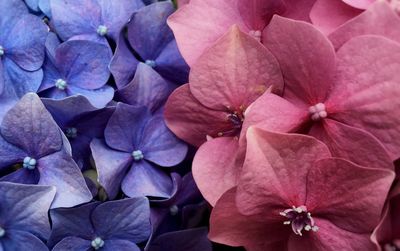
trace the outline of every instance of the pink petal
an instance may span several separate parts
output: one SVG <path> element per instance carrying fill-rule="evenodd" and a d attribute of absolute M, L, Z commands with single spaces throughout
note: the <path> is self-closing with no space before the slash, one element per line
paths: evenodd
<path fill-rule="evenodd" d="M 312 167 L 313 163 L 318 159 L 330 157 L 329 149 L 321 142 L 309 136 L 304 135 L 292 134 L 274 133 L 251 127 L 247 132 L 247 149 L 246 156 L 238 186 L 237 199 L 237 205 L 240 212 L 246 215 L 257 214 L 263 212 L 269 212 L 269 215 L 262 216 L 266 218 L 280 219 L 279 210 L 290 208 L 294 205 L 299 206 L 304 204 L 306 197 L 306 182 L 308 170 Z"/>
<path fill-rule="evenodd" d="M 214 137 L 220 132 L 226 131 L 224 130 L 230 126 L 227 120 L 227 113 L 209 109 L 200 104 L 193 96 L 190 92 L 188 84 L 186 84 L 176 89 L 171 95 L 167 101 L 164 114 L 166 123 L 169 129 L 181 139 L 197 147 L 206 142 L 207 135 Z"/>
<path fill-rule="evenodd" d="M 305 234 L 306 236 L 291 235 L 288 245 L 288 251 L 357 251 L 376 251 L 374 246 L 369 237 L 369 233 L 365 233 L 349 232 L 345 230 L 340 228 L 331 222 L 325 219 L 315 218 L 316 225 L 320 228 L 317 232 L 310 232 Z"/>
<path fill-rule="evenodd" d="M 368 9 L 361 14 L 340 27 L 335 31 L 328 36 L 331 41 L 336 49 L 340 48 L 343 44 L 352 38 L 357 36 L 370 34 L 373 35 L 381 35 L 394 40 L 400 42 L 400 29 L 395 28 L 400 26 L 400 19 L 396 13 L 392 9 L 389 4 L 385 1 L 377 1 L 368 8 Z"/>
<path fill-rule="evenodd" d="M 274 90 L 281 91 L 283 88 L 283 80 L 279 65 L 273 55 L 262 45 L 250 36 L 240 31 L 237 26 L 233 26 L 218 42 L 206 51 L 191 68 L 189 79 L 190 90 L 200 103 L 212 109 L 223 110 L 239 110 L 245 108 L 261 95 L 272 85 Z"/>
<path fill-rule="evenodd" d="M 342 1 L 351 6 L 355 8 L 361 9 L 363 10 L 368 8 L 369 6 L 370 5 L 376 1 L 377 0 L 342 0 Z"/>
<path fill-rule="evenodd" d="M 399 62 L 400 54 L 400 48 L 399 44 L 385 38 L 376 36 L 361 36 L 352 39 L 343 46 L 338 52 L 338 60 L 337 81 L 333 89 L 327 102 L 331 106 L 337 106 L 331 115 L 332 118 L 351 126 L 366 130 L 378 138 L 385 146 L 394 160 L 400 157 L 400 111 L 393 107 L 400 107 L 400 90 L 399 86 L 400 80 L 400 66 Z"/>
<path fill-rule="evenodd" d="M 339 0 L 317 0 L 312 9 L 310 13 L 310 17 L 313 24 L 317 27 L 325 34 L 329 34 L 334 31 L 338 27 L 349 20 L 360 14 L 362 12 L 359 10 L 354 8 Z"/>
<path fill-rule="evenodd" d="M 274 54 L 280 64 L 285 81 L 285 90 L 284 97 L 295 104 L 304 103 L 311 105 L 324 101 L 332 84 L 335 65 L 335 51 L 327 38 L 310 24 L 304 22 L 291 20 L 277 16 L 274 16 L 269 26 L 264 31 L 265 44 Z"/>
<path fill-rule="evenodd" d="M 378 140 L 371 134 L 366 131 L 358 129 L 330 119 L 325 119 L 320 123 L 315 123 L 308 134 L 317 138 L 326 144 L 334 157 L 338 157 L 349 160 L 359 165 L 376 168 L 386 168 L 390 170 L 394 170 L 394 166 L 388 153 L 380 141 Z"/>
<path fill-rule="evenodd" d="M 286 11 L 283 16 L 289 18 L 297 20 L 302 20 L 307 22 L 311 22 L 309 15 L 310 12 L 316 0 L 285 0 L 286 6 Z"/>
<path fill-rule="evenodd" d="M 223 195 L 216 205 L 212 212 L 210 222 L 210 230 L 209 237 L 212 241 L 232 246 L 245 246 L 247 250 L 252 251 L 280 250 L 284 244 L 285 239 L 287 239 L 291 229 L 280 222 L 266 222 L 263 218 L 258 215 L 254 216 L 246 216 L 241 214 L 237 209 L 235 203 L 235 197 L 236 189 L 232 188 Z M 281 248 L 279 249 L 272 249 L 274 245 Z"/>
<path fill-rule="evenodd" d="M 177 0 L 176 3 L 177 1 L 177 5 L 179 8 L 186 4 L 187 4 L 191 1 L 189 0 Z"/>
<path fill-rule="evenodd" d="M 239 155 L 239 147 L 238 140 L 232 137 L 222 137 L 220 138 L 213 139 L 205 143 L 200 147 L 195 156 L 193 162 L 193 176 L 199 189 L 204 197 L 211 205 L 215 205 L 216 201 L 221 197 L 224 192 L 236 185 L 243 164 L 244 156 L 244 150 L 242 156 Z"/>
<path fill-rule="evenodd" d="M 309 170 L 307 181 L 307 200 L 306 205 L 312 215 L 317 215 L 329 220 L 337 226 L 347 231 L 361 233 L 367 233 L 371 232 L 379 222 L 381 212 L 387 195 L 394 178 L 394 172 L 382 169 L 375 169 L 365 168 L 354 164 L 344 159 L 331 158 L 329 159 L 322 159 L 315 163 L 314 167 Z"/>
<path fill-rule="evenodd" d="M 269 93 L 265 93 L 260 97 L 245 111 L 245 119 L 242 128 L 242 133 L 243 135 L 250 126 L 255 126 L 258 128 L 269 131 L 286 133 L 287 132 L 293 132 L 298 130 L 309 118 L 308 107 L 299 107 L 276 95 Z"/>

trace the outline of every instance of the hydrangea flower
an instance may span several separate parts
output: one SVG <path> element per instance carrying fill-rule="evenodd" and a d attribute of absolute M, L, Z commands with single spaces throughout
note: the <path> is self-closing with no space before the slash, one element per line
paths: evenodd
<path fill-rule="evenodd" d="M 207 237 L 208 231 L 208 227 L 203 227 L 199 228 L 196 228 L 185 230 L 170 232 L 161 235 L 153 242 L 148 251 L 188 251 L 186 250 L 195 251 L 213 251 L 212 246 L 210 241 Z"/>
<path fill-rule="evenodd" d="M 47 110 L 51 113 L 56 122 L 70 142 L 72 149 L 72 156 L 80 168 L 86 169 L 90 166 L 89 162 L 90 152 L 90 142 L 95 138 L 103 138 L 104 130 L 107 124 L 108 120 L 111 116 L 114 110 L 112 107 L 107 107 L 102 109 L 98 109 L 91 105 L 91 104 L 84 96 L 78 95 L 66 98 L 62 100 L 44 99 L 42 100 L 45 105 Z"/>
<path fill-rule="evenodd" d="M 178 164 L 185 158 L 187 150 L 187 146 L 176 138 L 168 129 L 165 125 L 161 115 L 156 115 L 152 116 L 149 110 L 145 107 L 138 107 L 127 105 L 119 102 L 115 111 L 111 117 L 105 130 L 105 141 L 94 139 L 91 144 L 91 148 L 95 164 L 97 169 L 99 182 L 104 188 L 110 198 L 115 198 L 121 186 L 123 192 L 129 197 L 144 196 L 149 196 L 167 198 L 171 196 L 172 188 L 172 181 L 169 175 L 165 172 L 167 169 L 161 167 L 170 167 Z"/>
<path fill-rule="evenodd" d="M 339 49 L 342 45 L 352 38 L 357 36 L 366 35 L 379 35 L 400 42 L 400 30 L 395 28 L 400 26 L 400 19 L 398 15 L 392 10 L 389 4 L 385 1 L 377 1 L 368 8 L 368 9 L 358 16 L 339 27 L 333 32 L 328 36 L 333 45 L 334 45 L 335 49 Z"/>
<path fill-rule="evenodd" d="M 268 89 L 280 92 L 283 88 L 283 82 L 279 64 L 271 53 L 258 42 L 248 35 L 240 31 L 237 26 L 234 26 L 192 66 L 188 84 L 182 86 L 175 90 L 168 100 L 165 109 L 166 124 L 178 137 L 195 146 L 199 146 L 205 143 L 202 147 L 204 154 L 196 156 L 193 166 L 193 175 L 202 193 L 212 205 L 225 190 L 235 184 L 237 173 L 234 157 L 239 148 L 237 139 L 240 134 L 244 118 L 244 113 L 248 106 Z M 221 139 L 211 139 L 219 137 Z"/>
<path fill-rule="evenodd" d="M 43 74 L 40 69 L 43 63 L 44 57 L 44 47 L 47 34 L 47 29 L 45 24 L 37 17 L 28 13 L 28 9 L 22 1 L 18 0 L 1 1 L 0 6 L 0 69 L 2 72 L 4 81 L 0 81 L 0 93 L 7 92 L 6 97 L 15 101 L 22 97 L 26 92 L 36 92 L 38 89 L 42 80 Z M 28 28 L 30 32 L 26 32 Z"/>
<path fill-rule="evenodd" d="M 48 243 L 50 247 L 54 246 L 53 251 L 76 250 L 97 250 L 112 251 L 116 250 L 127 251 L 141 251 L 136 244 L 146 241 L 150 234 L 150 220 L 149 201 L 143 197 L 138 197 L 101 203 L 95 202 L 83 205 L 73 208 L 63 208 L 51 210 L 50 214 L 53 226 L 50 238 Z"/>
<path fill-rule="evenodd" d="M 259 126 L 265 129 L 283 132 L 304 132 L 316 137 L 326 143 L 335 156 L 340 156 L 366 166 L 385 168 L 393 168 L 391 161 L 398 158 L 400 153 L 399 137 L 400 137 L 399 119 L 392 107 L 396 107 L 399 100 L 398 75 L 394 73 L 400 70 L 397 59 L 400 55 L 400 46 L 396 43 L 382 37 L 370 36 L 361 36 L 352 39 L 340 48 L 336 54 L 329 40 L 312 26 L 303 22 L 291 20 L 275 16 L 265 34 L 267 45 L 279 61 L 285 80 L 285 90 L 283 98 L 266 94 L 263 98 L 255 102 L 247 114 L 247 119 L 245 123 L 255 124 L 256 119 L 263 122 Z"/>
<path fill-rule="evenodd" d="M 400 183 L 397 182 L 388 197 L 388 200 L 382 216 L 381 221 L 373 233 L 372 238 L 378 245 L 384 251 L 395 251 L 400 249 L 400 218 L 398 213 L 400 209 Z"/>
<path fill-rule="evenodd" d="M 17 164 L 21 166 L 17 170 L 1 178 L 1 180 L 28 184 L 51 185 L 57 187 L 57 193 L 51 208 L 72 206 L 92 200 L 92 196 L 86 185 L 83 177 L 79 169 L 68 152 L 68 142 L 64 142 L 61 131 L 36 94 L 30 93 L 24 96 L 5 116 L 0 127 L 0 168 L 7 171 L 10 166 Z"/>
<path fill-rule="evenodd" d="M 176 86 L 167 81 L 158 74 L 152 67 L 147 65 L 143 63 L 138 63 L 135 75 L 133 79 L 129 84 L 122 88 L 116 93 L 117 99 L 127 104 L 138 106 L 145 106 L 153 112 L 153 113 L 159 110 L 165 103 L 168 97 Z"/>
<path fill-rule="evenodd" d="M 347 0 L 337 1 L 321 0 L 317 0 L 312 9 L 310 13 L 310 17 L 313 23 L 326 34 L 328 34 L 332 32 L 346 22 L 351 19 L 355 17 L 373 5 L 377 3 L 382 5 L 385 0 Z M 400 0 L 386 0 L 386 4 L 391 7 L 393 13 L 400 14 Z"/>
<path fill-rule="evenodd" d="M 110 59 L 110 52 L 108 47 L 100 43 L 86 40 L 70 40 L 60 44 L 55 34 L 50 34 L 46 42 L 47 57 L 44 66 L 44 78 L 40 90 L 42 96 L 56 99 L 60 99 L 77 94 L 83 95 L 95 106 L 100 108 L 103 107 L 112 100 L 114 93 L 113 88 L 105 84 L 109 78 L 110 74 L 108 67 Z"/>
<path fill-rule="evenodd" d="M 269 22 L 274 14 L 281 14 L 287 17 L 308 21 L 308 15 L 314 1 L 310 0 L 236 0 L 229 1 L 223 0 L 218 1 L 210 0 L 192 0 L 182 7 L 168 19 L 168 23 L 173 31 L 177 41 L 180 50 L 187 63 L 192 66 L 200 56 L 220 38 L 233 25 L 237 25 L 243 32 L 247 33 L 260 42 L 262 39 L 262 32 Z"/>
<path fill-rule="evenodd" d="M 211 240 L 233 246 L 244 246 L 248 251 L 303 250 L 376 250 L 370 238 L 373 229 L 378 224 L 385 199 L 394 178 L 394 173 L 388 170 L 366 168 L 338 158 L 331 158 L 329 151 L 324 144 L 311 137 L 303 135 L 271 133 L 251 127 L 247 132 L 247 154 L 238 186 L 225 193 L 217 203 L 211 215 L 210 232 L 209 236 Z"/>
<path fill-rule="evenodd" d="M 59 37 L 64 41 L 68 40 L 72 37 L 77 36 L 88 38 L 92 38 L 104 41 L 103 37 L 108 37 L 116 41 L 118 37 L 119 33 L 122 28 L 128 21 L 133 13 L 144 5 L 141 0 L 121 0 L 117 1 L 111 0 L 86 0 L 83 2 L 80 0 L 51 0 L 50 4 L 52 16 L 52 21 Z"/>
<path fill-rule="evenodd" d="M 170 14 L 174 12 L 173 4 L 168 1 L 151 4 L 135 12 L 127 26 L 127 42 L 122 31 L 118 42 L 115 54 L 110 65 L 110 69 L 116 81 L 118 88 L 122 88 L 131 81 L 135 73 L 136 67 L 139 61 L 143 62 L 152 67 L 161 75 L 172 82 L 181 84 L 186 83 L 189 69 L 179 53 L 172 31 L 167 25 L 166 21 Z"/>
<path fill-rule="evenodd" d="M 2 195 L 0 201 L 0 243 L 3 250 L 23 250 L 48 251 L 48 247 L 42 242 L 47 240 L 50 234 L 50 225 L 48 217 L 48 211 L 56 192 L 54 187 L 17 184 L 6 182 L 0 182 L 0 191 Z"/>

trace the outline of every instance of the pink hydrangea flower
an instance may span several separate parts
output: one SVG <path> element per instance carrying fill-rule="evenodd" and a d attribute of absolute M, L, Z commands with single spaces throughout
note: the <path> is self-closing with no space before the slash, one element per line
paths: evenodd
<path fill-rule="evenodd" d="M 209 238 L 214 241 L 232 246 L 243 246 L 249 251 L 299 250 L 304 251 L 350 251 L 357 250 L 370 251 L 377 250 L 370 237 L 374 227 L 378 224 L 386 196 L 394 179 L 394 172 L 382 169 L 371 169 L 356 165 L 343 159 L 331 158 L 329 151 L 324 144 L 313 138 L 305 135 L 272 133 L 251 127 L 247 132 L 248 141 L 246 158 L 238 185 L 225 193 L 217 203 L 211 215 Z"/>
<path fill-rule="evenodd" d="M 183 57 L 190 66 L 198 59 L 200 55 L 225 33 L 232 25 L 236 24 L 244 32 L 249 34 L 260 41 L 262 32 L 269 22 L 274 14 L 278 13 L 286 16 L 292 18 L 304 20 L 309 20 L 308 15 L 313 3 L 316 0 L 191 0 L 190 3 L 179 8 L 177 12 L 170 16 L 168 23 L 175 35 L 178 45 Z"/>
<path fill-rule="evenodd" d="M 340 26 L 361 13 L 375 3 L 382 4 L 385 0 L 341 0 L 334 1 L 330 0 L 317 0 L 313 6 L 310 13 L 310 17 L 313 24 L 317 26 L 320 30 L 326 34 L 330 33 Z M 396 12 L 400 14 L 400 0 L 387 0 L 388 5 Z"/>
<path fill-rule="evenodd" d="M 197 154 L 193 164 L 193 174 L 200 190 L 209 202 L 213 204 L 225 190 L 231 187 L 235 184 L 238 166 L 235 165 L 234 157 L 239 150 L 238 139 L 244 118 L 244 112 L 250 104 L 267 90 L 279 92 L 283 91 L 283 81 L 278 62 L 271 53 L 257 41 L 248 35 L 240 31 L 237 26 L 233 26 L 217 43 L 206 51 L 192 67 L 189 78 L 189 84 L 184 85 L 174 91 L 167 102 L 165 110 L 165 117 L 167 125 L 178 137 L 193 145 L 198 147 L 204 143 Z"/>
<path fill-rule="evenodd" d="M 266 93 L 252 105 L 246 113 L 245 128 L 249 125 L 256 124 L 264 129 L 282 132 L 297 132 L 306 133 L 319 139 L 326 143 L 334 155 L 342 157 L 366 166 L 381 168 L 393 168 L 391 161 L 400 157 L 400 113 L 393 107 L 400 107 L 400 85 L 400 67 L 399 63 L 400 53 L 400 44 L 382 37 L 372 36 L 360 36 L 352 39 L 341 47 L 337 53 L 327 38 L 310 24 L 275 16 L 265 33 L 267 47 L 272 51 L 279 62 L 284 76 L 285 88 L 283 98 Z"/>
<path fill-rule="evenodd" d="M 398 181 L 389 195 L 381 220 L 379 224 L 375 230 L 372 236 L 372 240 L 378 245 L 379 250 L 388 251 L 393 251 L 400 250 L 400 214 L 399 216 L 400 208 L 400 184 Z"/>

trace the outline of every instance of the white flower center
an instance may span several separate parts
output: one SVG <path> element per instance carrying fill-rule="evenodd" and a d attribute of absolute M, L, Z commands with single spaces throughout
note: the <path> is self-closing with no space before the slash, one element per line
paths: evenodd
<path fill-rule="evenodd" d="M 285 217 L 288 219 L 282 223 L 286 225 L 291 225 L 293 232 L 297 235 L 302 236 L 302 230 L 310 231 L 311 230 L 315 232 L 319 229 L 315 224 L 310 212 L 308 212 L 306 207 L 305 205 L 297 207 L 293 206 L 291 209 L 287 209 L 282 212 L 280 212 L 280 215 Z"/>
<path fill-rule="evenodd" d="M 327 117 L 328 114 L 327 113 L 325 105 L 323 103 L 319 103 L 317 104 L 309 107 L 309 112 L 311 116 L 311 119 L 315 121 L 318 121 L 322 119 Z"/>

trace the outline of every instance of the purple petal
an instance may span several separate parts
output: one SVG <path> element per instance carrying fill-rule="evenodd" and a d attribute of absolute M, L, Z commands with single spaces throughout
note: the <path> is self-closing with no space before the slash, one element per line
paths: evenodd
<path fill-rule="evenodd" d="M 129 240 L 135 243 L 139 243 L 145 241 L 149 237 L 151 228 L 149 219 L 150 215 L 149 200 L 144 197 L 139 197 L 137 198 L 133 198 L 107 202 L 100 204 L 93 212 L 92 217 L 92 221 L 98 235 L 102 236 L 105 239 L 122 239 Z"/>
<path fill-rule="evenodd" d="M 139 106 L 146 106 L 153 112 L 159 109 L 165 102 L 173 90 L 174 86 L 165 80 L 151 67 L 143 63 L 139 63 L 136 70 L 136 73 L 133 80 L 129 84 L 118 91 L 118 96 L 122 102 L 132 105 Z"/>
<path fill-rule="evenodd" d="M 15 183 L 28 184 L 38 184 L 38 183 L 40 179 L 40 174 L 37 169 L 33 170 L 29 170 L 25 168 L 21 168 L 5 176 L 0 179 L 2 181 L 6 181 Z"/>
<path fill-rule="evenodd" d="M 70 86 L 69 89 L 69 95 L 82 95 L 86 97 L 90 102 L 91 104 L 97 108 L 102 108 L 106 106 L 112 99 L 114 95 L 114 89 L 108 85 L 104 85 L 103 87 L 96 89 L 86 89 L 80 88 L 76 86 Z"/>
<path fill-rule="evenodd" d="M 2 249 L 5 250 L 27 250 L 44 251 L 48 251 L 48 249 L 46 245 L 37 237 L 29 232 L 17 230 L 11 230 L 6 232 L 6 234 L 1 240 Z"/>
<path fill-rule="evenodd" d="M 145 196 L 150 196 L 155 197 L 166 198 L 170 198 L 173 192 L 173 188 L 172 181 L 169 175 L 168 175 L 159 168 L 154 166 L 146 161 L 142 159 L 141 161 L 133 163 L 129 171 L 126 175 L 122 182 L 121 186 L 124 193 L 125 194 L 130 197 Z"/>
<path fill-rule="evenodd" d="M 149 111 L 144 107 L 136 107 L 128 105 L 122 103 L 118 103 L 116 110 L 110 119 L 105 130 L 105 139 L 108 145 L 113 148 L 122 151 L 126 152 L 131 153 L 136 150 L 142 150 L 134 148 L 139 147 L 139 141 L 141 137 L 147 122 L 151 116 Z"/>
<path fill-rule="evenodd" d="M 22 160 L 26 157 L 26 153 L 25 153 L 20 149 L 11 144 L 10 144 L 6 141 L 0 136 L 0 169 L 3 168 L 7 167 L 18 162 L 22 162 Z"/>
<path fill-rule="evenodd" d="M 50 226 L 47 213 L 56 192 L 55 187 L 26 185 L 4 182 L 0 182 L 0 191 L 2 195 L 2 201 L 0 205 L 0 214 L 2 227 L 7 231 L 7 229 L 15 229 L 27 231 L 40 237 L 40 238 L 47 239 L 50 234 Z"/>
<path fill-rule="evenodd" d="M 38 160 L 38 167 L 40 174 L 40 179 L 39 184 L 46 185 L 51 185 L 57 187 L 57 193 L 51 208 L 64 207 L 70 207 L 90 201 L 92 197 L 91 193 L 86 185 L 84 178 L 79 168 L 69 155 L 61 151 L 45 157 Z"/>
<path fill-rule="evenodd" d="M 24 150 L 32 157 L 39 158 L 57 151 L 61 149 L 62 143 L 61 135 L 57 125 L 36 94 L 31 93 L 24 96 L 5 116 L 1 125 L 1 133 L 7 141 Z"/>
<path fill-rule="evenodd" d="M 174 135 L 166 126 L 163 117 L 160 115 L 151 118 L 147 123 L 143 131 L 143 137 L 142 137 L 139 149 L 144 153 L 144 158 L 161 166 L 165 166 L 167 167 L 176 165 L 180 163 L 184 159 L 186 155 L 188 150 L 187 145 L 174 136 Z"/>
<path fill-rule="evenodd" d="M 140 248 L 134 243 L 130 241 L 126 240 L 123 240 L 113 239 L 111 240 L 106 240 L 105 243 L 104 248 L 103 246 L 102 251 L 116 251 L 114 250 L 123 251 L 140 251 Z"/>
<path fill-rule="evenodd" d="M 62 239 L 52 250 L 53 251 L 71 251 L 75 250 L 84 251 L 89 251 L 93 250 L 92 246 L 91 245 L 91 241 L 76 237 L 72 236 Z"/>
<path fill-rule="evenodd" d="M 118 89 L 122 88 L 128 84 L 131 81 L 135 74 L 136 68 L 139 62 L 132 53 L 122 31 L 117 42 L 117 47 L 114 55 L 110 63 L 109 69 L 112 74 L 115 80 Z"/>
<path fill-rule="evenodd" d="M 106 190 L 107 194 L 110 199 L 114 199 L 116 196 L 118 194 L 121 182 L 132 160 L 131 154 L 126 153 L 113 150 L 108 147 L 103 140 L 94 139 L 90 145 L 98 174 L 98 179 L 101 186 Z"/>

